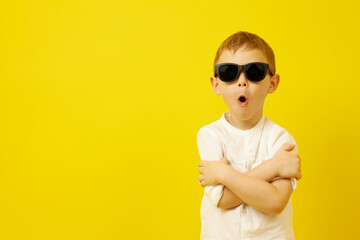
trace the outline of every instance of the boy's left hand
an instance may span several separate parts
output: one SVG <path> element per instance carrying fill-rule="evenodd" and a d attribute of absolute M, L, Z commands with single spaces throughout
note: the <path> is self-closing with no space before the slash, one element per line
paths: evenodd
<path fill-rule="evenodd" d="M 201 186 L 204 187 L 210 185 L 216 185 L 220 184 L 219 179 L 224 170 L 228 165 L 229 161 L 225 158 L 223 156 L 220 160 L 216 161 L 208 161 L 204 160 L 199 162 L 198 167 L 199 165 L 199 170 L 198 170 L 201 175 L 199 176 L 198 180 Z"/>

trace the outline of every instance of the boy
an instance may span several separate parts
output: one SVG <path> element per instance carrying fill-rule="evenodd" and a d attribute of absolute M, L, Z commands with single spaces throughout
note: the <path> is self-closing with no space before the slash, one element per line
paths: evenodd
<path fill-rule="evenodd" d="M 201 128 L 197 135 L 197 142 L 201 161 L 199 165 L 199 182 L 204 189 L 204 194 L 201 206 L 201 219 L 202 223 L 201 240 L 222 240 L 249 239 L 253 240 L 282 239 L 286 240 L 293 239 L 291 193 L 296 187 L 296 180 L 301 179 L 300 161 L 294 139 L 287 131 L 263 115 L 263 106 L 268 93 L 272 93 L 277 89 L 279 82 L 279 74 L 275 74 L 275 58 L 272 49 L 265 41 L 255 34 L 241 31 L 227 38 L 218 49 L 214 63 L 214 76 L 209 77 L 214 91 L 217 95 L 221 95 L 230 111 L 225 112 L 220 119 Z"/>

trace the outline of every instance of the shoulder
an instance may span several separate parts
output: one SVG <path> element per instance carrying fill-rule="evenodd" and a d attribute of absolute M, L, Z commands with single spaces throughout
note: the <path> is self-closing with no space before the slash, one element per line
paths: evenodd
<path fill-rule="evenodd" d="M 213 160 L 215 161 L 220 159 L 223 154 L 223 147 L 220 133 L 218 131 L 217 121 L 214 122 L 206 125 L 200 128 L 197 133 L 197 144 L 199 151 L 200 157 L 202 160 L 206 160 L 210 161 Z"/>
<path fill-rule="evenodd" d="M 283 127 L 271 120 L 270 118 L 266 117 L 265 117 L 266 119 L 264 129 L 267 135 L 275 142 L 280 140 L 281 139 L 287 140 L 291 142 L 294 142 L 295 140 L 293 136 Z"/>
<path fill-rule="evenodd" d="M 297 145 L 295 139 L 285 128 L 274 122 L 266 116 L 266 123 L 265 121 L 264 131 L 267 138 L 268 144 L 271 150 L 270 153 L 271 151 L 274 155 L 284 144 L 295 144 L 295 149 L 292 151 L 297 152 L 298 150 Z"/>
<path fill-rule="evenodd" d="M 199 129 L 197 133 L 197 137 L 201 136 L 218 137 L 220 136 L 223 131 L 222 127 L 220 123 L 220 120 L 217 120 L 204 126 Z"/>

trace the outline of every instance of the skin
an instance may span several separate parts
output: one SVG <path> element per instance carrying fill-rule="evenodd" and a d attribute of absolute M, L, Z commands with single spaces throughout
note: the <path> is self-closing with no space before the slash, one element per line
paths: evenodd
<path fill-rule="evenodd" d="M 215 94 L 221 95 L 224 101 L 228 107 L 230 112 L 230 117 L 229 121 L 231 125 L 240 129 L 245 130 L 252 128 L 262 118 L 264 103 L 268 93 L 274 93 L 278 86 L 280 79 L 279 73 L 271 77 L 268 70 L 268 72 L 265 79 L 259 82 L 252 82 L 246 79 L 244 72 L 242 71 L 239 76 L 238 79 L 233 82 L 229 83 L 221 81 L 218 77 L 211 76 L 210 79 Z M 233 54 L 230 50 L 224 50 L 217 63 L 223 63 L 227 62 L 234 63 L 241 65 L 251 62 L 262 62 L 267 63 L 266 57 L 264 55 L 261 50 L 257 49 L 247 50 L 241 48 Z M 245 106 L 241 106 L 236 102 L 242 93 L 248 98 L 248 104 Z"/>
<path fill-rule="evenodd" d="M 294 177 L 298 180 L 302 179 L 300 159 L 298 155 L 291 151 L 296 145 L 292 145 L 286 144 L 280 148 L 273 158 L 265 161 L 258 166 L 243 174 L 248 176 L 264 180 L 265 181 L 274 183 L 279 180 L 271 181 L 276 177 L 285 178 L 290 178 Z M 201 161 L 199 164 L 199 173 L 203 175 L 199 175 L 199 182 L 202 187 L 212 185 L 223 184 L 220 179 L 224 173 L 223 166 L 228 164 L 228 160 L 226 158 L 222 158 L 218 161 Z M 224 185 L 224 191 L 221 199 L 218 205 L 219 208 L 227 209 L 239 206 L 244 201 L 240 198 L 228 188 Z"/>
<path fill-rule="evenodd" d="M 218 161 L 201 161 L 199 164 L 199 182 L 202 187 L 220 184 L 224 184 L 224 192 L 218 206 L 222 208 L 230 208 L 238 206 L 244 202 L 257 209 L 264 212 L 278 214 L 285 208 L 292 192 L 292 187 L 289 177 L 295 177 L 299 180 L 301 178 L 300 159 L 296 153 L 290 152 L 295 145 L 284 145 L 273 158 L 265 161 L 257 167 L 245 173 L 238 172 L 229 166 L 227 159 L 223 158 Z M 217 77 L 211 76 L 210 79 L 215 94 L 221 95 L 229 109 L 230 113 L 229 123 L 235 127 L 244 130 L 254 127 L 261 118 L 263 114 L 263 107 L 268 93 L 274 93 L 278 86 L 280 78 L 278 74 L 270 77 L 269 70 L 264 80 L 257 82 L 252 82 L 246 79 L 243 70 L 236 81 L 229 83 L 223 82 Z M 219 59 L 218 63 L 230 62 L 242 65 L 251 62 L 268 62 L 261 50 L 257 49 L 248 50 L 242 47 L 234 53 L 228 50 L 224 50 Z M 244 106 L 240 105 L 237 101 L 240 95 L 245 95 L 248 100 L 248 104 Z M 276 180 L 269 183 L 276 175 L 284 178 Z"/>

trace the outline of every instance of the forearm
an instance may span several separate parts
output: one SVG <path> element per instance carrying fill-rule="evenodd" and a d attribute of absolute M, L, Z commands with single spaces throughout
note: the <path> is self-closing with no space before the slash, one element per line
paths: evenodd
<path fill-rule="evenodd" d="M 277 173 L 274 167 L 272 166 L 271 161 L 267 160 L 262 163 L 253 169 L 250 170 L 245 173 L 244 174 L 248 176 L 256 178 L 261 179 L 267 182 L 271 181 L 272 179 L 276 177 Z M 240 198 L 227 187 L 225 185 L 224 188 L 223 194 L 218 204 L 219 209 L 220 208 L 225 208 L 223 209 L 232 208 L 241 205 L 244 201 Z"/>
<path fill-rule="evenodd" d="M 277 172 L 276 169 L 271 162 L 271 159 L 268 159 L 253 169 L 250 170 L 244 173 L 245 175 L 263 180 L 267 182 L 269 182 L 277 176 Z"/>
<path fill-rule="evenodd" d="M 227 166 L 224 170 L 223 174 L 219 178 L 219 182 L 228 188 L 231 192 L 239 197 L 242 201 L 255 208 L 261 211 L 268 213 L 275 213 L 278 205 L 279 199 L 279 192 L 277 188 L 268 182 L 261 179 L 255 178 L 239 172 L 229 166 Z"/>

